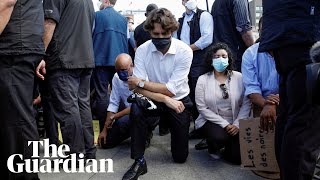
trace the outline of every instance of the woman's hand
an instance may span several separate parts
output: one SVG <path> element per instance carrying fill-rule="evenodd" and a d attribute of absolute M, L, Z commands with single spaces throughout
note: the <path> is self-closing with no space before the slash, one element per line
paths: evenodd
<path fill-rule="evenodd" d="M 237 126 L 229 124 L 229 126 L 228 124 L 225 128 L 226 132 L 232 136 L 234 136 L 238 134 L 239 130 L 239 128 Z"/>

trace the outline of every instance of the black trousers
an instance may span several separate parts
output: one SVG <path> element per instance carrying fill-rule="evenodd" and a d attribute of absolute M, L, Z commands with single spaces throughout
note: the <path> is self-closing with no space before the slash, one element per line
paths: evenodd
<path fill-rule="evenodd" d="M 193 105 L 192 109 L 191 110 L 191 114 L 194 122 L 198 117 L 199 115 L 199 113 L 196 106 L 195 97 L 195 90 L 197 83 L 199 77 L 209 71 L 208 67 L 204 66 L 199 66 L 193 67 L 193 65 L 190 69 L 190 71 L 188 77 L 188 82 L 190 90 L 189 96 L 192 101 Z"/>
<path fill-rule="evenodd" d="M 112 85 L 112 79 L 115 73 L 115 69 L 114 66 L 98 66 L 93 70 L 92 79 L 91 77 L 92 83 L 92 84 L 95 90 L 95 94 L 92 101 L 93 101 L 92 108 L 93 111 L 99 121 L 100 129 L 100 133 L 103 129 L 104 125 L 106 116 L 107 116 L 107 110 L 109 103 L 108 88 L 109 84 Z"/>
<path fill-rule="evenodd" d="M 222 127 L 216 124 L 209 121 L 208 121 L 199 129 L 201 133 L 202 134 L 203 134 L 207 141 L 208 145 L 208 149 L 209 153 L 215 153 L 219 150 L 224 147 L 225 149 L 224 158 L 229 161 L 236 164 L 240 164 L 241 162 L 240 151 L 239 136 L 239 132 L 237 135 L 233 136 L 229 135 Z"/>
<path fill-rule="evenodd" d="M 46 133 L 46 137 L 49 139 L 49 143 L 58 145 L 58 123 L 55 119 L 53 113 L 53 106 L 51 98 L 49 88 L 48 81 L 45 77 L 45 80 L 39 82 L 39 89 L 41 96 L 41 104 L 43 108 L 43 117 L 45 128 Z"/>
<path fill-rule="evenodd" d="M 107 130 L 106 144 L 105 145 L 102 141 L 102 148 L 105 149 L 113 148 L 115 147 L 130 137 L 131 128 L 131 124 L 130 120 L 129 115 L 126 115 L 122 117 L 115 121 L 111 128 Z M 151 121 L 155 120 L 156 123 L 152 126 L 149 127 L 151 128 L 147 131 L 150 133 L 154 130 L 158 121 L 157 118 L 153 118 L 153 116 Z"/>
<path fill-rule="evenodd" d="M 187 96 L 181 100 L 184 104 L 186 108 L 182 113 L 176 113 L 173 109 L 169 108 L 163 103 L 159 103 L 155 102 L 158 108 L 155 110 L 150 111 L 138 106 L 136 102 L 132 103 L 131 107 L 130 118 L 132 123 L 131 136 L 131 158 L 135 159 L 139 158 L 144 155 L 146 138 L 148 130 L 152 126 L 154 125 L 157 118 L 149 118 L 152 117 L 160 117 L 160 121 L 167 121 L 170 129 L 171 135 L 171 150 L 172 156 L 174 161 L 178 163 L 184 163 L 188 156 L 188 135 L 190 123 L 188 111 L 191 107 L 192 104 L 190 98 Z"/>
<path fill-rule="evenodd" d="M 60 124 L 61 131 L 62 133 L 63 143 L 68 145 L 70 148 L 70 153 L 85 153 L 87 158 L 95 158 L 96 150 L 94 143 L 94 137 L 91 111 L 90 106 L 90 81 L 92 69 L 59 69 L 52 72 L 48 73 L 46 77 L 48 82 L 49 97 L 51 105 L 51 114 Z"/>
<path fill-rule="evenodd" d="M 309 56 L 310 45 L 301 46 L 292 46 L 275 50 L 274 53 L 277 69 L 280 75 L 280 79 L 279 90 L 280 98 L 279 113 L 276 124 L 275 141 L 276 155 L 281 171 L 281 179 L 286 180 L 305 180 L 312 179 L 312 177 L 320 147 L 320 136 L 319 132 L 320 126 L 320 115 L 319 108 L 314 108 L 312 104 L 307 101 L 306 74 L 306 70 L 305 65 L 310 63 Z"/>
<path fill-rule="evenodd" d="M 12 180 L 10 179 L 32 180 L 39 179 L 37 174 L 31 174 L 23 173 L 15 174 L 8 171 L 7 166 L 7 159 L 13 154 L 22 154 L 24 159 L 30 159 L 33 153 L 32 146 L 28 146 L 27 141 L 38 141 L 39 139 L 36 122 L 33 109 L 33 94 L 35 75 L 35 70 L 37 66 L 42 58 L 42 56 L 36 55 L 21 55 L 19 56 L 0 56 L 0 116 L 1 116 L 0 120 L 1 124 L 0 129 L 0 171 L 1 179 Z M 15 159 L 14 164 L 19 163 L 23 163 L 23 161 Z M 16 171 L 17 167 L 15 167 Z"/>

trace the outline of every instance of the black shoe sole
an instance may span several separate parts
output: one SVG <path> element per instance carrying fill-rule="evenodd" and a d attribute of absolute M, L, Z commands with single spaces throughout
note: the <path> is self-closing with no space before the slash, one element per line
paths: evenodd
<path fill-rule="evenodd" d="M 208 149 L 208 146 L 204 147 L 199 147 L 195 146 L 196 151 L 197 150 L 201 150 Z"/>

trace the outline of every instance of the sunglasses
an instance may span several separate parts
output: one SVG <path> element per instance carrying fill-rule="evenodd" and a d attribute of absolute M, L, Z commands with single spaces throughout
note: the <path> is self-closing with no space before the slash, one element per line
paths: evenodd
<path fill-rule="evenodd" d="M 224 99 L 228 99 L 229 95 L 228 96 L 227 88 L 226 84 L 220 84 L 219 86 L 222 91 L 223 100 Z"/>

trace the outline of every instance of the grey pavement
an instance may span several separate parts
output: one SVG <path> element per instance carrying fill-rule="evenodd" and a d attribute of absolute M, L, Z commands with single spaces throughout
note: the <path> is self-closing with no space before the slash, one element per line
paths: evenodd
<path fill-rule="evenodd" d="M 163 136 L 158 136 L 158 130 L 156 129 L 150 146 L 145 153 L 145 157 L 148 167 L 148 173 L 138 178 L 141 180 L 217 180 L 260 180 L 264 179 L 253 174 L 251 171 L 242 169 L 238 166 L 230 164 L 222 160 L 215 160 L 211 158 L 206 150 L 195 150 L 193 146 L 201 140 L 190 140 L 189 145 L 189 156 L 186 163 L 182 164 L 177 164 L 172 161 L 170 149 L 170 134 Z M 112 149 L 105 150 L 99 148 L 97 152 L 97 159 L 105 159 L 112 158 L 114 167 L 114 173 L 79 173 L 69 174 L 64 172 L 56 173 L 39 174 L 40 180 L 110 180 L 121 180 L 124 173 L 125 173 L 134 161 L 130 157 L 130 140 L 127 140 L 117 147 Z"/>

